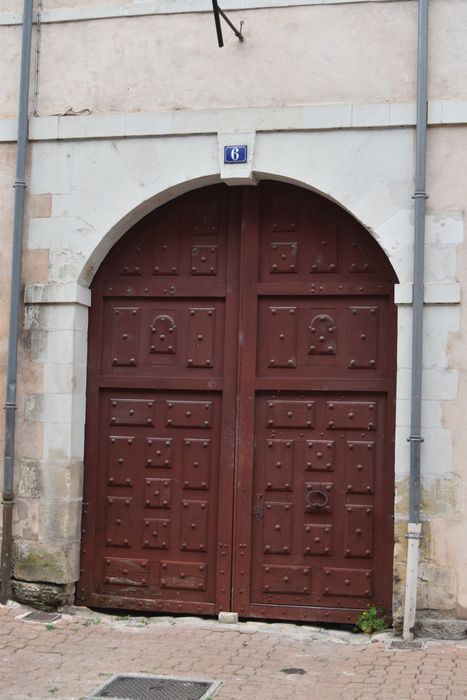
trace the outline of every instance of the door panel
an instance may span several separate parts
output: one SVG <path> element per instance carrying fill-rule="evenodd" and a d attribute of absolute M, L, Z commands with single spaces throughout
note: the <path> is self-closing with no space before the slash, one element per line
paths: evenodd
<path fill-rule="evenodd" d="M 198 299 L 194 297 L 188 300 L 152 300 L 140 299 L 138 303 L 124 304 L 124 300 L 105 299 L 104 337 L 111 339 L 102 351 L 102 373 L 120 377 L 128 376 L 128 368 L 135 368 L 138 377 L 177 376 L 186 377 L 223 377 L 223 352 L 225 328 L 225 301 L 214 299 Z"/>
<path fill-rule="evenodd" d="M 266 181 L 253 188 L 213 187 L 186 195 L 146 217 L 117 244 L 95 277 L 91 310 L 82 565 L 77 601 L 107 607 L 201 613 L 235 610 L 243 616 L 299 620 L 355 621 L 359 611 L 374 603 L 391 610 L 392 548 L 395 316 L 392 294 L 394 275 L 374 240 L 350 216 L 320 196 L 288 185 Z"/>
<path fill-rule="evenodd" d="M 240 348 L 239 397 L 243 410 L 239 417 L 237 502 L 234 559 L 233 606 L 241 615 L 280 619 L 354 621 L 358 611 L 373 603 L 391 609 L 393 501 L 392 451 L 394 355 L 387 338 L 394 339 L 394 308 L 391 295 L 391 278 L 380 251 L 352 219 L 312 194 L 275 183 L 265 183 L 259 194 L 246 192 L 243 201 L 244 222 L 250 237 L 241 262 L 244 275 L 240 326 L 245 342 Z"/>
<path fill-rule="evenodd" d="M 93 605 L 179 612 L 213 613 L 230 605 L 236 372 L 237 345 L 226 341 L 227 329 L 237 338 L 238 236 L 238 196 L 219 186 L 184 197 L 143 220 L 115 247 L 94 281 L 90 333 L 85 499 L 83 526 L 82 573 L 77 600 Z"/>
<path fill-rule="evenodd" d="M 374 396 L 369 404 L 350 395 L 309 392 L 298 395 L 290 394 L 277 400 L 277 394 L 257 394 L 255 435 L 256 441 L 253 489 L 255 506 L 252 537 L 252 575 L 251 604 L 306 605 L 317 607 L 330 604 L 337 607 L 362 608 L 374 595 L 370 584 L 363 589 L 355 583 L 364 579 L 373 580 L 373 569 L 381 569 L 380 552 L 374 550 L 375 504 L 381 497 L 370 485 L 346 483 L 346 467 L 349 459 L 355 471 L 381 472 L 383 467 L 383 433 L 376 425 L 368 441 L 369 430 L 364 412 L 360 423 L 356 417 L 356 425 L 330 425 L 328 418 L 329 405 L 346 407 L 358 414 L 357 406 L 373 406 L 372 416 L 378 412 L 378 419 L 384 424 L 384 397 Z M 338 569 L 349 573 L 340 589 L 336 581 L 330 586 L 327 579 L 337 576 L 333 571 Z M 292 477 L 282 482 L 278 476 L 284 467 Z M 277 405 L 282 405 L 278 420 L 270 418 Z M 302 588 L 297 592 L 297 581 L 303 581 Z M 357 465 L 352 454 L 357 446 Z M 276 578 L 282 570 L 282 581 Z M 269 582 L 271 578 L 275 580 L 273 588 Z M 312 414 L 313 420 L 306 420 Z"/>
<path fill-rule="evenodd" d="M 258 333 L 263 342 L 258 344 L 258 358 L 257 375 L 267 377 L 293 377 L 295 373 L 305 378 L 322 377 L 324 373 L 330 378 L 340 377 L 354 380 L 383 378 L 387 377 L 389 358 L 381 338 L 382 331 L 388 324 L 389 300 L 376 297 L 367 297 L 356 306 L 351 297 L 310 299 L 297 296 L 273 297 L 259 297 L 258 322 Z"/>

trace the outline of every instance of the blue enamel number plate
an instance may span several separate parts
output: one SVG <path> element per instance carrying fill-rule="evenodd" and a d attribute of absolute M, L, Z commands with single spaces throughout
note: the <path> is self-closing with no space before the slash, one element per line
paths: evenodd
<path fill-rule="evenodd" d="M 237 145 L 233 146 L 224 146 L 224 164 L 238 164 L 247 162 L 248 152 L 248 147 L 245 145 Z"/>

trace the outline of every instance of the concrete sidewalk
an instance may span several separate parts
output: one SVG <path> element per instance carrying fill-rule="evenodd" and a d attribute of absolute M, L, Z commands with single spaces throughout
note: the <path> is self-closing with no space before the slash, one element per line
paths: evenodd
<path fill-rule="evenodd" d="M 467 642 L 424 642 L 422 648 L 399 650 L 391 649 L 392 636 L 388 633 L 372 640 L 361 635 L 291 624 L 251 622 L 230 625 L 198 618 L 144 617 L 126 617 L 98 614 L 83 608 L 75 608 L 52 624 L 36 623 L 21 619 L 28 608 L 0 606 L 0 697 L 12 700 L 55 698 L 61 700 L 86 698 L 114 674 L 135 673 L 163 675 L 200 680 L 218 680 L 223 683 L 215 693 L 215 700 L 261 699 L 332 700 L 371 700 L 387 698 L 402 700 L 465 700 L 467 696 Z M 283 669 L 301 669 L 303 673 L 286 674 Z"/>

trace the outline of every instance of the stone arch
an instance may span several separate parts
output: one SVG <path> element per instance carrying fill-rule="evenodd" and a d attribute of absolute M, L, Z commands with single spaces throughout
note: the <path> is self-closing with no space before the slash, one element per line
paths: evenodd
<path fill-rule="evenodd" d="M 218 175 L 214 175 L 187 180 L 183 180 L 167 188 L 155 191 L 151 196 L 135 203 L 125 216 L 113 222 L 97 243 L 84 262 L 77 281 L 79 285 L 88 286 L 105 258 L 117 241 L 135 224 L 151 212 L 183 194 L 214 184 L 222 182 Z M 373 222 L 367 217 L 365 221 L 358 217 L 351 207 L 341 198 L 334 196 L 332 192 L 321 191 L 310 182 L 305 180 L 268 172 L 255 172 L 255 178 L 250 186 L 254 186 L 260 182 L 266 180 L 288 183 L 315 193 L 330 201 L 349 214 L 375 239 L 387 258 L 392 267 L 397 278 L 402 277 L 398 269 L 402 263 L 398 250 L 383 234 L 379 232 L 377 222 Z"/>

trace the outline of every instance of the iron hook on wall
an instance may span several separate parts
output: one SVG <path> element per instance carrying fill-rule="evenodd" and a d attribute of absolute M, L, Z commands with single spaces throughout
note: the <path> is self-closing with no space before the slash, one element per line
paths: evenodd
<path fill-rule="evenodd" d="M 232 30 L 237 38 L 242 42 L 245 40 L 242 34 L 242 31 L 244 23 L 242 20 L 240 23 L 240 30 L 237 29 L 228 18 L 223 11 L 218 5 L 217 0 L 212 0 L 213 11 L 214 15 L 217 36 L 219 48 L 224 46 L 221 23 L 220 19 L 222 18 Z"/>

